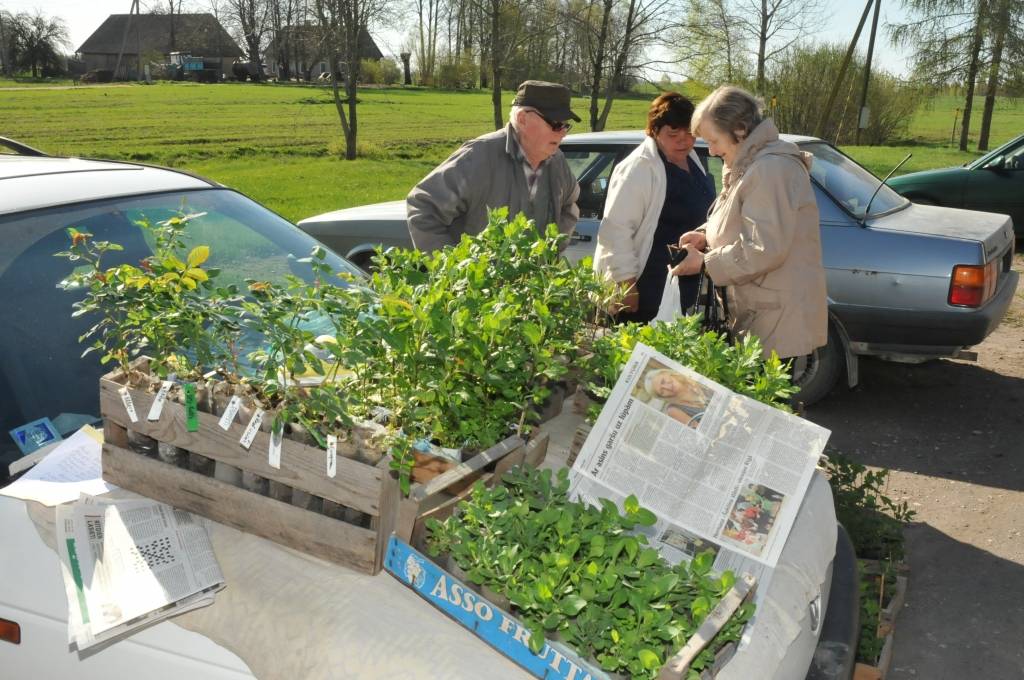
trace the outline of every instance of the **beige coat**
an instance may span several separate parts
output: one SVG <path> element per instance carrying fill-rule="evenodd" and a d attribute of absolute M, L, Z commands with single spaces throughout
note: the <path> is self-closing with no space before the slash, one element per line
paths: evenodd
<path fill-rule="evenodd" d="M 745 139 L 737 151 L 733 165 L 723 168 L 723 189 L 712 209 L 705 230 L 709 249 L 705 256 L 706 269 L 716 285 L 727 287 L 726 293 L 732 327 L 735 333 L 760 336 L 767 357 L 773 349 L 782 358 L 802 356 L 827 343 L 827 292 L 821 253 L 818 209 L 808 173 L 813 158 L 791 143 L 779 140 L 777 128 L 766 119 Z"/>

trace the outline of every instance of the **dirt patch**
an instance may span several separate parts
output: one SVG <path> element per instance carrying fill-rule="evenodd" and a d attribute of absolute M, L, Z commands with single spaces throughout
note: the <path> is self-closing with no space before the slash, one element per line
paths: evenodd
<path fill-rule="evenodd" d="M 1024 284 L 1020 284 L 1005 322 L 977 348 L 978 362 L 942 360 L 914 366 L 867 360 L 861 363 L 861 386 L 851 391 L 841 388 L 806 414 L 809 419 L 833 430 L 829 445 L 860 462 L 892 470 L 888 496 L 909 501 L 918 519 L 906 532 L 911 574 L 907 600 L 897 624 L 895 654 L 890 679 L 1024 678 L 1024 553 L 1024 308 Z M 1014 269 L 1024 272 L 1024 255 L 1016 255 Z"/>

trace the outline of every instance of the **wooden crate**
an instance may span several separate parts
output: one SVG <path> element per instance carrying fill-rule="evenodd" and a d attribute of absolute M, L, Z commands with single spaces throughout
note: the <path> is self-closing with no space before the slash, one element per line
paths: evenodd
<path fill-rule="evenodd" d="M 159 421 L 146 420 L 154 396 L 142 390 L 129 389 L 139 421 L 131 423 L 119 393 L 125 380 L 117 371 L 100 379 L 101 413 L 104 419 L 103 478 L 118 486 L 307 553 L 372 575 L 381 569 L 389 536 L 394 532 L 409 541 L 422 515 L 452 499 L 448 489 L 476 473 L 486 474 L 504 461 L 504 469 L 527 456 L 527 442 L 513 436 L 424 484 L 414 484 L 410 498 L 401 498 L 397 480 L 388 468 L 386 457 L 376 466 L 346 456 L 356 454 L 354 443 L 339 441 L 336 477 L 327 477 L 325 451 L 285 438 L 282 443 L 280 469 L 271 467 L 268 460 L 269 433 L 258 432 L 248 451 L 239 442 L 246 425 L 236 420 L 227 431 L 218 426 L 219 417 L 199 411 L 199 430 L 188 432 L 184 406 L 167 400 Z M 286 502 L 129 450 L 129 430 L 337 504 L 349 510 L 350 520 L 330 516 Z M 135 365 L 144 371 L 148 365 L 141 360 Z M 533 451 L 543 442 L 531 442 Z"/>

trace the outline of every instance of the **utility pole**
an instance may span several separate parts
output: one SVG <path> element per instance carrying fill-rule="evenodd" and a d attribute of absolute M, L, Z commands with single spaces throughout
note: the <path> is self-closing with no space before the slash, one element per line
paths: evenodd
<path fill-rule="evenodd" d="M 821 113 L 817 127 L 816 125 L 814 136 L 818 137 L 822 137 L 824 132 L 824 128 L 847 69 L 872 4 L 875 0 L 868 0 L 841 66 L 840 71 L 833 85 L 825 106 Z"/>
<path fill-rule="evenodd" d="M 0 9 L 0 66 L 2 66 L 1 72 L 7 75 L 10 75 L 9 55 L 7 49 L 7 43 L 5 34 L 4 19 L 4 12 Z"/>
<path fill-rule="evenodd" d="M 869 116 L 869 111 L 866 105 L 874 45 L 879 17 L 881 0 L 875 0 L 875 6 L 871 31 L 866 59 L 863 85 L 859 112 L 858 123 L 855 136 L 855 145 L 859 145 L 861 130 L 868 126 Z"/>
<path fill-rule="evenodd" d="M 138 17 L 139 7 L 139 0 L 132 0 L 132 4 L 123 33 L 121 45 L 113 74 L 115 80 L 118 76 L 118 72 L 120 68 L 129 31 L 131 24 L 133 13 Z"/>

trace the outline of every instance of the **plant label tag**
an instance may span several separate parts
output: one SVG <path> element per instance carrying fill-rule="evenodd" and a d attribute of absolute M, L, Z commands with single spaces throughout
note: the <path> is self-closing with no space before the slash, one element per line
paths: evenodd
<path fill-rule="evenodd" d="M 186 428 L 188 432 L 197 432 L 199 429 L 198 408 L 197 404 L 196 387 L 194 383 L 186 383 L 182 386 L 185 398 Z"/>
<path fill-rule="evenodd" d="M 260 428 L 265 412 L 261 409 L 256 409 L 243 434 L 240 440 L 240 444 L 247 450 L 250 448 L 255 437 Z"/>
<path fill-rule="evenodd" d="M 283 426 L 273 430 L 269 442 L 269 449 L 268 464 L 275 469 L 280 469 L 283 432 Z"/>
<path fill-rule="evenodd" d="M 164 380 L 153 401 L 147 417 L 148 421 L 159 421 L 168 393 L 173 383 L 169 380 Z"/>
<path fill-rule="evenodd" d="M 241 398 L 237 395 L 233 395 L 229 401 L 218 423 L 223 430 L 227 431 L 233 423 L 241 405 Z"/>
<path fill-rule="evenodd" d="M 123 403 L 128 416 L 132 423 L 138 423 L 138 418 L 131 395 L 127 386 L 119 388 L 118 392 L 121 397 Z"/>
<path fill-rule="evenodd" d="M 328 434 L 327 437 L 326 456 L 327 474 L 329 478 L 334 478 L 336 475 L 337 459 L 337 436 L 332 434 Z"/>

